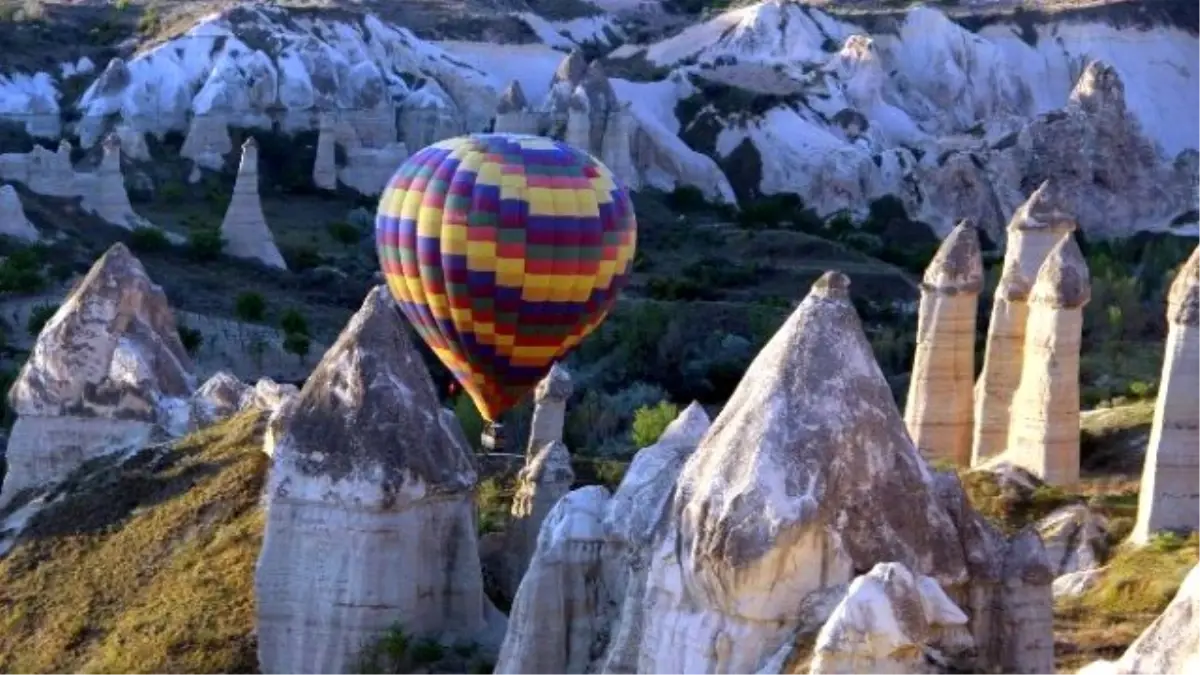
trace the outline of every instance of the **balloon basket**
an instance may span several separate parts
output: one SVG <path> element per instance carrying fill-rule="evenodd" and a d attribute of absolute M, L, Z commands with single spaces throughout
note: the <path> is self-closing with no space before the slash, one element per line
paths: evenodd
<path fill-rule="evenodd" d="M 504 426 L 500 423 L 486 423 L 481 435 L 481 444 L 484 451 L 490 453 L 501 453 L 505 451 L 504 444 Z"/>

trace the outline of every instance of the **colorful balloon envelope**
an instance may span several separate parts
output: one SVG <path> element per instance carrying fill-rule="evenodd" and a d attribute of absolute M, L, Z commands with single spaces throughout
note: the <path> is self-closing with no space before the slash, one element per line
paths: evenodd
<path fill-rule="evenodd" d="M 636 221 L 629 196 L 610 170 L 586 152 L 548 138 L 513 134 L 475 134 L 435 143 L 414 154 L 397 171 L 381 196 L 376 222 L 377 251 L 387 283 L 403 314 L 472 398 L 483 417 L 493 422 L 538 383 L 551 367 L 603 321 L 627 281 L 636 247 Z"/>

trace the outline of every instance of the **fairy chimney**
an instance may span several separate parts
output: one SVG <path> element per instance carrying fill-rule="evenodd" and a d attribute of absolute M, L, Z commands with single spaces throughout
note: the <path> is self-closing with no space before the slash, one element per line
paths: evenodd
<path fill-rule="evenodd" d="M 1200 370 L 1200 248 L 1197 248 L 1182 267 L 1170 289 L 1167 314 L 1168 330 L 1162 373 L 1139 495 L 1138 516 L 1130 538 L 1136 543 L 1144 543 L 1156 532 L 1164 530 L 1197 530 L 1200 526 L 1200 501 L 1197 475 L 1200 469 L 1200 385 L 1198 374 Z"/>
<path fill-rule="evenodd" d="M 564 139 L 566 143 L 584 152 L 591 153 L 591 123 L 587 93 L 581 85 L 575 91 L 569 100 L 566 130 Z"/>
<path fill-rule="evenodd" d="M 545 443 L 562 441 L 566 403 L 574 391 L 570 374 L 563 365 L 556 363 L 537 386 L 534 393 L 535 407 L 532 418 L 529 442 L 526 452 L 527 459 L 538 451 Z"/>
<path fill-rule="evenodd" d="M 905 423 L 914 442 L 929 458 L 945 460 L 964 467 L 970 464 L 973 414 L 974 347 L 978 297 L 983 281 L 982 259 L 978 233 L 971 223 L 964 220 L 945 239 L 926 271 L 922 284 L 916 349 L 905 413 Z"/>
<path fill-rule="evenodd" d="M 20 198 L 13 186 L 5 185 L 0 188 L 0 234 L 29 242 L 37 241 L 40 237 L 39 232 L 29 221 L 24 212 Z"/>
<path fill-rule="evenodd" d="M 1063 197 L 1054 183 L 1045 180 L 1014 214 L 1007 229 L 1007 245 L 1001 278 L 994 297 L 982 369 L 974 392 L 974 430 L 971 455 L 972 465 L 977 465 L 1001 453 L 1007 444 L 1012 399 L 1020 380 L 1028 314 L 1028 294 L 1040 268 L 1050 250 L 1077 227 L 1073 217 L 1061 208 Z"/>
<path fill-rule="evenodd" d="M 1004 456 L 1013 463 L 1027 469 L 1049 484 L 1068 487 L 1077 484 L 1079 473 L 1079 360 L 1084 307 L 1090 299 L 1090 281 L 1086 262 L 1073 236 L 1061 240 L 1044 262 L 1029 297 L 1029 312 L 1020 382 L 1012 400 L 1008 442 Z"/>
<path fill-rule="evenodd" d="M 252 136 L 242 146 L 243 153 L 231 200 L 221 227 L 221 234 L 225 242 L 225 252 L 232 256 L 259 261 L 264 265 L 286 270 L 287 266 L 275 244 L 272 234 L 265 221 L 258 192 L 258 152 L 257 143 Z"/>
<path fill-rule="evenodd" d="M 313 182 L 318 188 L 326 190 L 335 190 L 337 186 L 336 143 L 334 122 L 328 113 L 321 113 L 319 120 L 319 131 L 316 152 L 313 169 Z"/>
<path fill-rule="evenodd" d="M 536 135 L 538 131 L 538 116 L 531 111 L 526 97 L 521 86 L 518 81 L 513 80 L 503 92 L 497 107 L 494 129 L 495 133 L 511 133 Z"/>

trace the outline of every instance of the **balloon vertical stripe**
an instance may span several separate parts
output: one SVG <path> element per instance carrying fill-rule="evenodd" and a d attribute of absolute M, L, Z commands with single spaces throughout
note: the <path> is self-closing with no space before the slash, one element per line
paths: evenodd
<path fill-rule="evenodd" d="M 560 359 L 603 321 L 627 280 L 636 244 L 636 222 L 629 196 L 607 168 L 589 154 L 548 138 L 508 134 L 478 134 L 435 143 L 413 155 L 394 175 L 381 198 L 376 223 L 376 238 L 381 268 L 401 311 L 470 395 L 485 418 L 492 420 L 518 401 Z"/>

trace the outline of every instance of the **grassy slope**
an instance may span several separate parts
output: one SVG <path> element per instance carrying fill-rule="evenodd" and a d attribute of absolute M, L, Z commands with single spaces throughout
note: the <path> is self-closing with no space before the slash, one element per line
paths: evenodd
<path fill-rule="evenodd" d="M 123 464 L 104 459 L 83 468 L 72 479 L 75 488 L 36 517 L 10 555 L 0 561 L 0 672 L 251 672 L 257 669 L 254 636 L 253 568 L 261 542 L 262 518 L 258 505 L 267 461 L 261 450 L 261 415 L 250 412 L 187 438 L 172 447 L 146 450 Z"/>

